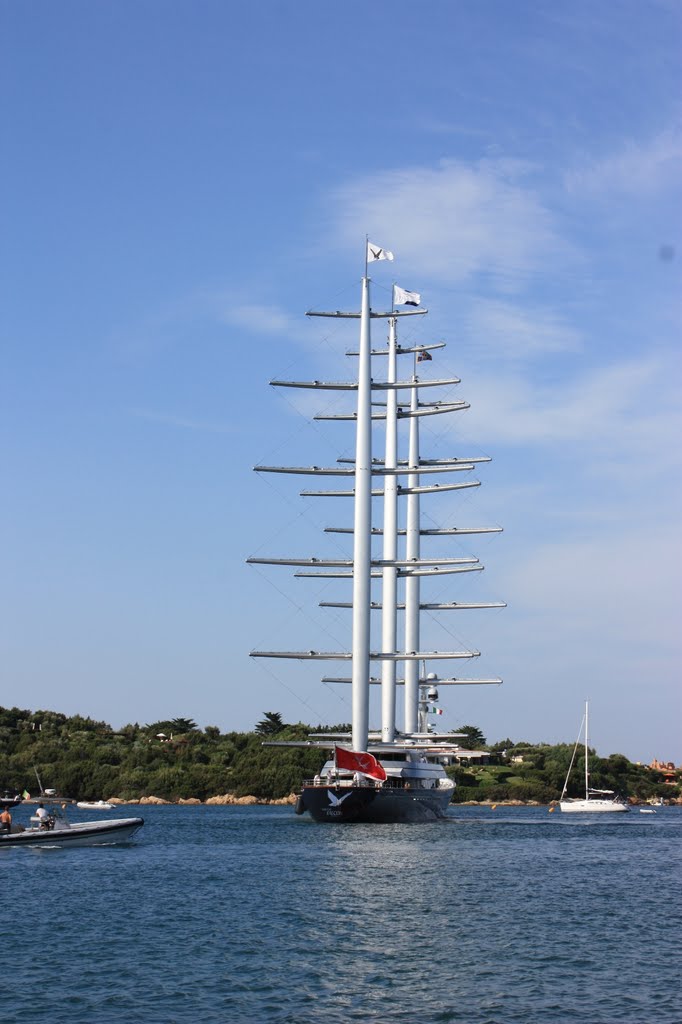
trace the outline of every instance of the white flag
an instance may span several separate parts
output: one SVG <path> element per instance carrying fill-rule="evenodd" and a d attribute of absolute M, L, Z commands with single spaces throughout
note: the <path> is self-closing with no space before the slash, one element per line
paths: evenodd
<path fill-rule="evenodd" d="M 367 263 L 379 260 L 388 260 L 393 261 L 394 257 L 392 252 L 379 247 L 368 241 L 367 246 Z"/>
<path fill-rule="evenodd" d="M 407 291 L 394 284 L 393 295 L 393 305 L 410 305 L 419 306 L 421 301 L 421 297 L 419 293 Z"/>

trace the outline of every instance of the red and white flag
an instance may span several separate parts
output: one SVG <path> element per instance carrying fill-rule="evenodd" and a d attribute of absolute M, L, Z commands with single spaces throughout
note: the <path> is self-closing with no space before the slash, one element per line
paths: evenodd
<path fill-rule="evenodd" d="M 335 759 L 336 767 L 358 772 L 384 782 L 387 778 L 385 770 L 372 754 L 365 752 L 358 752 L 335 746 Z"/>

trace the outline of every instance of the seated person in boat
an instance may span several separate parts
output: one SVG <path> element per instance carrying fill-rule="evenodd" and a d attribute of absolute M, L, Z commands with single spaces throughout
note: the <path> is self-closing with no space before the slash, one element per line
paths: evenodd
<path fill-rule="evenodd" d="M 54 823 L 53 819 L 42 803 L 40 803 L 36 812 L 36 816 L 39 820 L 39 828 L 45 830 L 51 829 Z"/>

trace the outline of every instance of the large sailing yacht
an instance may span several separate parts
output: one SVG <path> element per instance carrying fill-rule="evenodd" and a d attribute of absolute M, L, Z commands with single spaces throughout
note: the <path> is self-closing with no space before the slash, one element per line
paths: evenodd
<path fill-rule="evenodd" d="M 391 310 L 381 312 L 371 308 L 368 263 L 393 260 L 393 254 L 367 241 L 359 312 L 308 312 L 308 316 L 359 319 L 359 347 L 347 355 L 357 358 L 357 380 L 345 382 L 271 380 L 274 386 L 357 392 L 356 410 L 350 414 L 320 415 L 315 419 L 353 421 L 356 433 L 355 457 L 328 468 L 256 466 L 255 471 L 348 478 L 353 490 L 303 491 L 304 495 L 353 497 L 354 524 L 326 527 L 327 532 L 353 535 L 353 559 L 249 558 L 248 562 L 298 567 L 297 576 L 352 580 L 352 601 L 321 601 L 321 606 L 352 610 L 352 638 L 350 651 L 252 651 L 254 657 L 350 662 L 351 676 L 325 676 L 323 681 L 351 685 L 352 734 L 317 734 L 307 743 L 285 744 L 316 746 L 331 753 L 317 777 L 304 783 L 295 810 L 326 822 L 393 822 L 434 820 L 445 816 L 455 785 L 445 771 L 461 749 L 458 734 L 437 732 L 429 722 L 440 686 L 500 684 L 501 678 L 440 678 L 425 669 L 434 662 L 456 662 L 478 657 L 478 650 L 431 651 L 420 648 L 420 613 L 425 610 L 449 612 L 469 608 L 505 607 L 502 602 L 422 602 L 421 580 L 483 570 L 476 557 L 431 557 L 421 551 L 422 538 L 501 532 L 501 526 L 423 528 L 420 517 L 420 496 L 480 486 L 477 480 L 459 478 L 489 457 L 429 459 L 420 455 L 419 426 L 422 417 L 456 413 L 469 407 L 465 401 L 441 401 L 425 398 L 434 387 L 453 387 L 460 379 L 419 379 L 420 363 L 431 361 L 431 352 L 445 343 L 401 346 L 398 340 L 398 324 L 402 317 L 426 315 L 419 295 L 393 284 Z M 370 686 L 381 686 L 381 728 L 369 731 Z M 373 349 L 370 334 L 373 320 L 387 325 L 387 344 Z M 396 724 L 396 688 L 404 687 L 404 721 L 400 730 Z M 371 617 L 375 610 L 381 613 L 380 643 L 372 642 Z M 373 448 L 373 423 L 384 428 L 383 444 L 375 457 Z M 407 455 L 399 457 L 399 428 L 407 420 Z M 373 497 L 382 510 L 381 525 L 372 524 Z M 397 361 L 411 362 L 411 372 L 400 378 Z M 372 582 L 381 581 L 381 600 L 372 601 Z M 454 478 L 444 483 L 429 482 L 439 473 Z M 373 538 L 381 538 L 382 553 L 372 551 Z"/>

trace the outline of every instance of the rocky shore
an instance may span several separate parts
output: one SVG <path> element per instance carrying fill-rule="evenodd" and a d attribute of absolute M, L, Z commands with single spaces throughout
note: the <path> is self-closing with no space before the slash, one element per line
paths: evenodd
<path fill-rule="evenodd" d="M 147 796 L 133 800 L 126 800 L 116 797 L 107 798 L 107 802 L 116 805 L 197 805 L 208 806 L 212 805 L 227 806 L 273 806 L 294 805 L 298 796 L 293 793 L 286 797 L 278 799 L 261 799 L 254 796 L 235 797 L 232 793 L 211 797 L 204 801 L 194 798 L 180 799 L 176 801 L 167 800 L 156 796 Z"/>
<path fill-rule="evenodd" d="M 237 797 L 232 794 L 225 794 L 211 797 L 203 801 L 196 798 L 180 799 L 176 801 L 167 800 L 156 796 L 146 796 L 139 799 L 127 800 L 116 797 L 107 798 L 107 802 L 114 805 L 161 805 L 234 806 L 280 806 L 295 805 L 297 798 L 297 793 L 292 793 L 285 797 L 278 799 L 263 799 L 248 795 L 241 797 Z M 513 800 L 483 800 L 477 801 L 471 800 L 453 804 L 452 806 L 489 806 L 493 808 L 499 807 L 546 806 L 553 807 L 558 805 L 558 801 L 552 801 L 547 805 L 535 800 Z M 682 798 L 673 798 L 665 801 L 666 805 L 682 805 Z M 647 801 L 639 801 L 630 799 L 629 803 L 633 806 L 647 806 Z"/>

